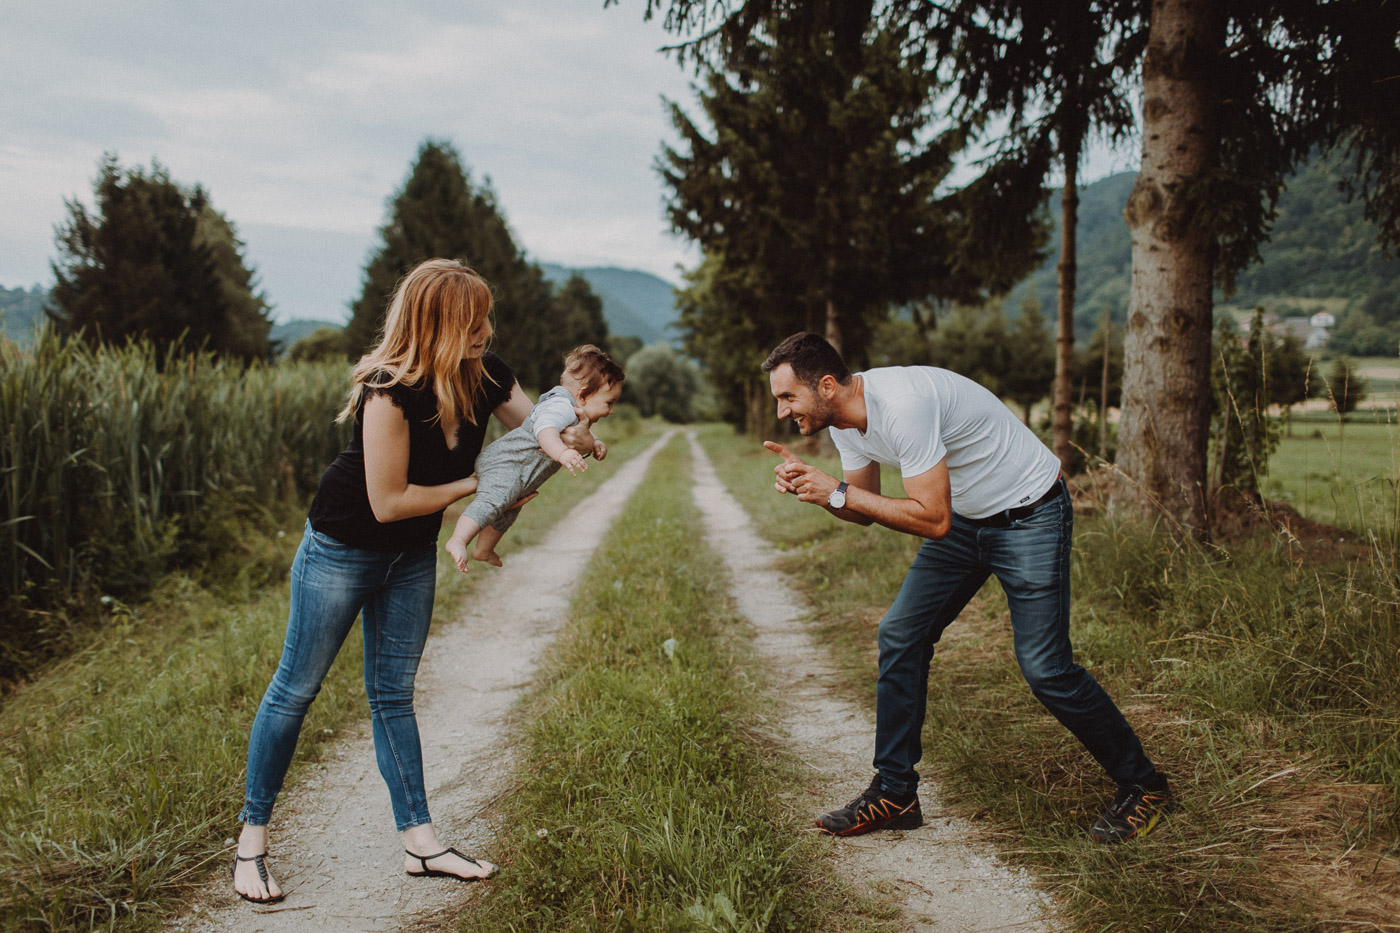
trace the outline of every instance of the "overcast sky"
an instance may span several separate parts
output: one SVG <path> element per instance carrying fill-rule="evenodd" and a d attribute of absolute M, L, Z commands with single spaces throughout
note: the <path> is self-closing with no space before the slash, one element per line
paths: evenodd
<path fill-rule="evenodd" d="M 344 320 L 388 200 L 403 182 L 418 146 L 426 136 L 452 141 L 476 181 L 489 177 L 521 246 L 534 261 L 639 268 L 678 282 L 677 264 L 693 265 L 696 253 L 666 230 L 661 182 L 652 167 L 663 141 L 674 139 L 661 96 L 692 104 L 689 75 L 658 50 L 670 40 L 657 22 L 643 22 L 644 0 L 626 0 L 604 11 L 601 0 L 422 0 L 394 3 L 250 0 L 236 5 L 145 0 L 0 0 L 0 286 L 50 284 L 54 227 L 66 218 L 65 197 L 92 202 L 92 183 L 103 152 L 114 151 L 126 167 L 159 160 L 181 184 L 201 183 L 237 228 L 279 320 L 301 317 Z M 1089 166 L 1092 178 L 1125 166 L 1121 157 Z"/>

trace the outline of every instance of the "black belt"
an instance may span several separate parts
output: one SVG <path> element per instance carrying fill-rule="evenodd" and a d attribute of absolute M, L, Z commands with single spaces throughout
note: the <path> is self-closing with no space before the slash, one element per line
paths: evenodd
<path fill-rule="evenodd" d="M 1029 516 L 1037 509 L 1065 494 L 1067 490 L 1062 477 L 1057 477 L 1056 481 L 1045 494 L 1031 504 L 1006 510 L 981 518 L 972 518 L 961 516 L 967 523 L 980 527 L 994 527 L 1001 528 L 1008 527 L 1014 522 Z"/>

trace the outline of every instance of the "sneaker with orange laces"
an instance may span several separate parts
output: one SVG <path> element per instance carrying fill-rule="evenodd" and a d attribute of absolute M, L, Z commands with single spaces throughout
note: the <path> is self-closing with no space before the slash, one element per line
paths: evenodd
<path fill-rule="evenodd" d="M 924 824 L 917 793 L 901 795 L 882 792 L 880 776 L 877 772 L 868 789 L 846 806 L 821 815 L 815 821 L 816 826 L 833 835 L 854 836 L 882 829 L 914 829 Z"/>
<path fill-rule="evenodd" d="M 1175 809 L 1175 804 L 1166 781 L 1162 778 L 1160 789 L 1148 789 L 1141 786 L 1120 786 L 1112 803 L 1091 829 L 1091 835 L 1096 841 L 1111 843 L 1124 842 L 1147 835 L 1155 828 L 1161 817 Z"/>

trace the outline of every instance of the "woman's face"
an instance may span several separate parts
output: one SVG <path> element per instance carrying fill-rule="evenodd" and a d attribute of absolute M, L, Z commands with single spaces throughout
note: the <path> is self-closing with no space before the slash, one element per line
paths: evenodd
<path fill-rule="evenodd" d="M 488 315 L 482 315 L 468 334 L 463 358 L 472 359 L 479 359 L 483 355 L 487 344 L 493 332 Z"/>

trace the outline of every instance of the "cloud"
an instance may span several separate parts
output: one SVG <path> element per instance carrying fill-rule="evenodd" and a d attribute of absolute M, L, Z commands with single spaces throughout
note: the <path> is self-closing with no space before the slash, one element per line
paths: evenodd
<path fill-rule="evenodd" d="M 254 2 L 231 6 L 138 0 L 120 5 L 80 0 L 58 4 L 23 2 L 8 18 L 0 65 L 20 92 L 0 98 L 0 121 L 7 135 L 0 147 L 0 242 L 25 245 L 0 259 L 0 281 L 20 285 L 47 278 L 53 226 L 64 219 L 63 198 L 88 200 L 101 153 L 114 150 L 128 166 L 159 159 L 184 184 L 201 183 L 245 235 L 251 253 L 264 253 L 254 234 L 271 229 L 327 233 L 326 259 L 350 255 L 344 242 L 372 238 L 421 141 L 429 136 L 453 141 L 477 180 L 489 177 L 523 247 L 536 259 L 629 266 L 667 274 L 687 250 L 665 231 L 660 180 L 650 167 L 670 129 L 659 95 L 688 99 L 688 76 L 656 50 L 667 38 L 655 23 L 643 23 L 640 4 L 603 10 L 601 0 L 535 0 L 506 4 L 462 2 Z M 263 280 L 269 295 L 306 293 L 287 278 L 297 267 L 270 263 Z"/>

